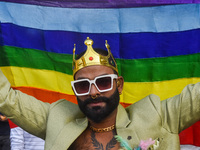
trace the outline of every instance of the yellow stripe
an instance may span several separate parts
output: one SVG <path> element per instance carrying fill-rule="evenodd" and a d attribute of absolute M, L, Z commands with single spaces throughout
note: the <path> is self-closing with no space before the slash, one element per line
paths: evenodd
<path fill-rule="evenodd" d="M 39 88 L 53 91 L 68 94 L 73 96 L 73 92 L 71 88 L 71 83 L 70 83 L 73 79 L 72 75 L 69 75 L 54 71 L 25 68 L 19 67 L 0 67 L 8 79 L 11 83 L 12 86 L 17 87 L 23 86 Z M 161 100 L 171 97 L 180 93 L 187 84 L 200 82 L 200 78 L 181 78 L 183 79 L 178 79 L 165 81 L 153 82 L 125 82 L 124 84 L 124 88 L 123 92 L 121 96 L 121 102 L 126 103 L 133 103 L 149 95 L 150 94 L 155 94 L 159 96 L 160 96 Z"/>
<path fill-rule="evenodd" d="M 73 92 L 71 88 L 71 83 L 69 83 L 73 80 L 72 75 L 69 75 L 62 73 L 54 71 L 46 70 L 35 69 L 18 67 L 14 67 L 10 66 L 12 67 L 0 67 L 3 72 L 10 82 L 12 86 L 16 87 L 25 86 L 38 88 L 45 89 L 49 90 L 63 93 L 71 95 L 73 95 Z"/>
<path fill-rule="evenodd" d="M 184 87 L 189 84 L 194 84 L 198 82 L 200 82 L 200 78 L 180 78 L 182 79 L 169 80 L 165 81 L 153 82 L 136 82 L 138 83 L 129 82 L 124 84 L 124 88 L 123 93 L 121 96 L 121 102 L 128 103 L 132 103 L 136 102 L 149 95 L 150 94 L 154 94 L 159 96 L 161 100 L 168 99 L 166 98 L 172 97 L 176 95 L 180 94 Z"/>

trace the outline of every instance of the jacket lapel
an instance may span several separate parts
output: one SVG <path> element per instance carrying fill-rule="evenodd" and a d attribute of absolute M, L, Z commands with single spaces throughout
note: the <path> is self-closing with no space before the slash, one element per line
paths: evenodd
<path fill-rule="evenodd" d="M 130 120 L 127 112 L 122 105 L 119 105 L 117 115 L 116 126 L 117 130 L 117 134 L 123 138 L 124 140 L 128 142 L 131 147 L 132 145 L 133 147 L 134 143 L 138 143 L 140 142 L 136 132 L 135 131 L 133 125 L 130 129 L 130 124 L 132 124 L 134 123 Z"/>
<path fill-rule="evenodd" d="M 79 137 L 82 132 L 87 128 L 88 122 L 87 118 L 80 118 L 82 119 L 77 119 L 65 125 L 56 139 L 56 140 L 51 149 L 52 150 L 58 149 L 61 150 L 67 150 L 70 145 L 78 138 L 76 137 Z"/>

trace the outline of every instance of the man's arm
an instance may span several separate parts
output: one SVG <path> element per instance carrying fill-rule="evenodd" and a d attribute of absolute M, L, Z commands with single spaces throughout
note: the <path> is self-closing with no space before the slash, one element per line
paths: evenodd
<path fill-rule="evenodd" d="M 47 117 L 50 104 L 40 101 L 33 97 L 23 93 L 17 90 L 13 90 L 10 86 L 10 84 L 6 77 L 4 75 L 0 69 L 0 108 L 1 112 L 17 125 L 21 127 L 27 131 L 31 133 L 44 139 L 45 138 Z"/>
<path fill-rule="evenodd" d="M 196 122 L 200 120 L 200 83 L 196 83 L 198 84 L 191 84 L 185 87 L 181 93 L 181 94 L 175 96 L 166 100 L 162 101 L 162 107 L 163 123 L 166 129 L 169 130 L 174 133 L 179 133 L 190 126 Z"/>

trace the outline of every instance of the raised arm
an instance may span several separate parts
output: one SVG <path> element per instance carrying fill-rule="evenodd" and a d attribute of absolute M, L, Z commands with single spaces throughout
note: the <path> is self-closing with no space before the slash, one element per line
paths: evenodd
<path fill-rule="evenodd" d="M 200 120 L 200 83 L 196 83 L 198 84 L 191 84 L 185 87 L 181 93 L 181 94 L 178 95 L 163 101 L 162 102 L 162 107 L 163 117 L 161 118 L 164 118 L 163 123 L 166 129 L 171 131 L 172 132 L 177 132 L 179 133 L 190 126 L 196 122 Z"/>
<path fill-rule="evenodd" d="M 10 86 L 10 84 L 6 77 L 4 75 L 0 69 L 0 111 L 16 124 L 21 127 L 25 130 L 31 133 L 44 139 L 45 138 L 46 130 L 46 125 L 48 112 L 50 105 L 49 103 L 45 103 L 41 101 L 40 101 L 33 97 L 23 93 L 17 90 L 13 90 Z"/>

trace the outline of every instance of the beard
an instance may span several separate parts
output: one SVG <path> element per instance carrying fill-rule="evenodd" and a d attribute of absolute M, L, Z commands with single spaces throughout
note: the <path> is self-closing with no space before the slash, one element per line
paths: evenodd
<path fill-rule="evenodd" d="M 110 97 L 106 97 L 102 96 L 103 97 L 98 97 L 95 99 L 89 98 L 85 100 L 80 100 L 78 96 L 77 98 L 78 104 L 81 111 L 91 120 L 97 123 L 101 122 L 101 121 L 107 117 L 118 107 L 119 103 L 119 93 L 117 87 L 115 91 Z M 95 106 L 90 108 L 89 106 L 88 108 L 88 104 L 92 103 L 96 103 L 98 102 L 104 102 L 107 104 L 103 107 L 99 106 Z"/>

